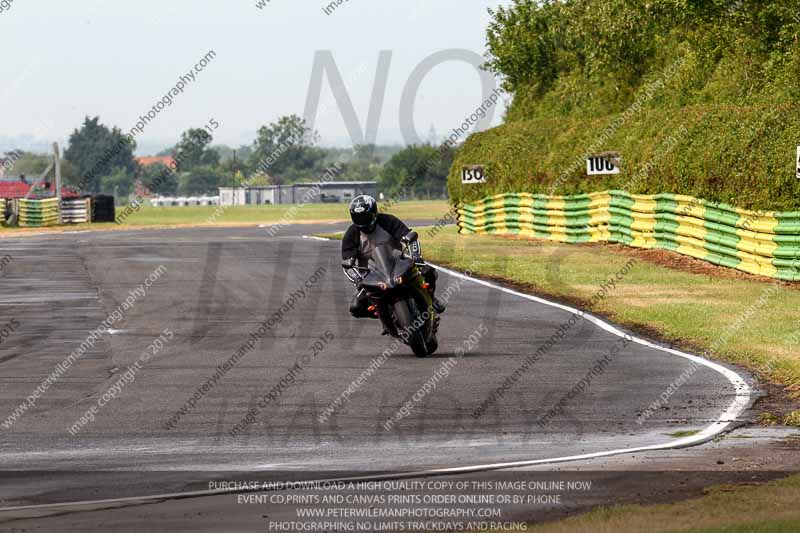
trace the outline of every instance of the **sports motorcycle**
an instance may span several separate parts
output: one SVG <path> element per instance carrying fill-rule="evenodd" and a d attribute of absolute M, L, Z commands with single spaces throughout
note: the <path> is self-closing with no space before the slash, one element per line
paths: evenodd
<path fill-rule="evenodd" d="M 432 296 L 419 267 L 425 264 L 421 259 L 421 249 L 416 232 L 410 232 L 403 240 L 403 247 L 400 251 L 388 244 L 375 247 L 367 267 L 343 265 L 346 276 L 361 290 L 366 292 L 370 304 L 368 309 L 380 319 L 386 332 L 409 346 L 417 357 L 423 357 L 435 353 L 438 347 L 437 333 L 439 324 L 439 318 L 432 305 Z"/>

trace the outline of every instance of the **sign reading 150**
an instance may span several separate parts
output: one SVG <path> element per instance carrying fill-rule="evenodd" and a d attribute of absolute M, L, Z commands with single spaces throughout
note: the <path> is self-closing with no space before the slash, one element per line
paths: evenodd
<path fill-rule="evenodd" d="M 486 176 L 483 166 L 466 166 L 462 168 L 462 183 L 465 184 L 482 183 L 486 183 Z"/>

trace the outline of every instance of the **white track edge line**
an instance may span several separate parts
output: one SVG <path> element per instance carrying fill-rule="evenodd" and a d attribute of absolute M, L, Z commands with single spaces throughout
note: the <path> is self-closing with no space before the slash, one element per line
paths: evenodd
<path fill-rule="evenodd" d="M 594 316 L 574 308 L 535 296 L 526 294 L 457 272 L 441 266 L 429 263 L 433 267 L 455 277 L 466 280 L 541 304 L 561 309 L 585 318 L 602 329 L 621 337 L 629 337 L 633 342 L 695 362 L 719 372 L 731 382 L 737 391 L 734 401 L 717 420 L 697 434 L 666 443 L 553 458 L 427 470 L 390 475 L 327 479 L 302 481 L 309 484 L 328 482 L 365 481 L 475 473 L 494 470 L 535 466 L 601 458 L 632 453 L 683 448 L 705 443 L 727 430 L 748 407 L 752 396 L 752 390 L 745 380 L 732 370 L 704 358 L 659 345 L 625 333 L 612 325 Z M 0 508 L 0 513 L 6 513 L 76 507 L 100 506 L 155 502 L 167 500 L 215 496 L 252 492 L 268 492 L 263 490 L 206 490 L 200 491 L 113 499 Z M 328 241 L 328 239 L 317 237 L 313 240 Z"/>

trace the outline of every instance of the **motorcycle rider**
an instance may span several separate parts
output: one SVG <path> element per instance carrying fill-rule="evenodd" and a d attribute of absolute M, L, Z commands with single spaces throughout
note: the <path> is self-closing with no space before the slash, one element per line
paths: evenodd
<path fill-rule="evenodd" d="M 352 224 L 344 235 L 342 242 L 342 250 L 343 268 L 366 267 L 373 251 L 378 246 L 389 243 L 395 249 L 402 250 L 403 245 L 415 240 L 416 235 L 398 218 L 389 214 L 379 214 L 376 200 L 368 195 L 360 195 L 353 199 L 349 208 Z M 419 269 L 428 284 L 434 310 L 439 314 L 445 311 L 446 306 L 434 296 L 436 285 L 437 271 L 425 263 Z M 354 318 L 364 318 L 374 316 L 367 310 L 370 304 L 366 292 L 360 288 L 350 304 L 350 312 Z M 415 262 L 422 263 L 422 259 L 417 250 L 413 258 Z"/>

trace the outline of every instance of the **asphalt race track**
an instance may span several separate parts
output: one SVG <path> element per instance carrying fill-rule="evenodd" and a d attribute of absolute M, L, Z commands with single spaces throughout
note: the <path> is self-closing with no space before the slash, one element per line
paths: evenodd
<path fill-rule="evenodd" d="M 163 264 L 162 274 L 104 335 L 8 428 L 0 427 L 0 496 L 3 507 L 165 493 L 183 490 L 188 480 L 202 481 L 215 472 L 304 472 L 320 477 L 336 472 L 399 472 L 561 458 L 702 440 L 739 422 L 755 393 L 736 386 L 737 373 L 694 364 L 685 357 L 635 342 L 621 344 L 621 337 L 587 318 L 576 319 L 559 340 L 477 417 L 472 414 L 575 314 L 566 310 L 442 272 L 439 279 L 440 293 L 450 286 L 452 296 L 440 328 L 440 350 L 433 358 L 417 359 L 407 347 L 401 347 L 358 386 L 326 422 L 318 418 L 391 344 L 376 321 L 351 319 L 346 309 L 353 290 L 339 269 L 338 243 L 302 237 L 339 228 L 331 224 L 285 227 L 273 238 L 262 228 L 88 232 L 1 240 L 0 247 L 14 259 L 0 275 L 0 326 L 15 318 L 20 327 L 0 345 L 0 424 L 5 420 L 69 354 Z M 165 425 L 264 322 L 305 286 L 305 293 L 273 326 L 169 428 Z M 68 431 L 166 329 L 171 333 L 160 349 L 75 436 Z M 383 424 L 419 391 L 482 325 L 485 331 L 394 427 L 387 431 Z M 537 423 L 607 354 L 604 370 L 545 424 Z M 691 378 L 670 397 L 669 404 L 638 425 L 636 418 L 682 374 L 693 367 Z M 261 409 L 258 400 L 277 387 L 297 362 L 303 368 Z M 253 407 L 259 410 L 254 422 L 235 437 L 229 434 Z M 310 358 L 309 347 L 327 338 L 316 355 Z M 319 283 L 304 286 L 316 271 Z"/>

